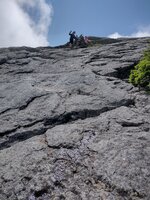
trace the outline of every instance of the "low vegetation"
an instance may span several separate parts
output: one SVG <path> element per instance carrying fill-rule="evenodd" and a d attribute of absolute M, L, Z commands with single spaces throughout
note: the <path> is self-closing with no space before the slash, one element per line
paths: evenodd
<path fill-rule="evenodd" d="M 141 87 L 147 89 L 145 90 L 150 90 L 150 49 L 149 49 L 145 51 L 143 57 L 139 63 L 135 66 L 133 70 L 132 69 L 129 77 L 129 82 L 133 84 L 134 86 L 138 86 L 140 89 Z"/>

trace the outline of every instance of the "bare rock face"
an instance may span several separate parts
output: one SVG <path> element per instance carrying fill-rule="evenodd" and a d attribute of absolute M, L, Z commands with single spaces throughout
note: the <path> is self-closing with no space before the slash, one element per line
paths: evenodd
<path fill-rule="evenodd" d="M 0 200 L 90 200 L 146 200 L 150 199 L 150 96 L 143 91 L 139 91 L 127 82 L 128 78 L 129 72 L 140 59 L 145 48 L 146 50 L 149 38 L 140 38 L 138 39 L 124 39 L 112 44 L 99 45 L 87 48 L 79 48 L 75 49 L 65 48 L 29 48 L 27 47 L 0 49 Z"/>

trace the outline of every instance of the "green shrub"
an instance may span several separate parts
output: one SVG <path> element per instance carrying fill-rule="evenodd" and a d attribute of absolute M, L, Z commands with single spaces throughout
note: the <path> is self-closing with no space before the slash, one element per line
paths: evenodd
<path fill-rule="evenodd" d="M 129 77 L 129 82 L 133 84 L 134 86 L 143 87 L 146 89 L 150 90 L 150 49 L 146 51 L 145 50 L 144 55 L 141 61 L 135 66 L 133 70 L 132 69 Z"/>

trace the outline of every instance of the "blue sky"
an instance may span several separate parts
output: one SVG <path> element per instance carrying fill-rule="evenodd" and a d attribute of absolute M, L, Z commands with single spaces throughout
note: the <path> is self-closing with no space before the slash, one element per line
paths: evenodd
<path fill-rule="evenodd" d="M 33 47 L 42 46 L 54 46 L 66 43 L 70 39 L 68 34 L 70 30 L 74 31 L 74 29 L 79 36 L 81 34 L 89 36 L 110 37 L 116 38 L 119 37 L 137 37 L 150 36 L 150 0 L 0 0 L 0 47 L 19 46 L 29 46 Z"/>
<path fill-rule="evenodd" d="M 137 32 L 141 30 L 141 29 L 147 31 L 146 29 L 150 29 L 150 0 L 48 0 L 47 2 L 52 4 L 54 12 L 51 26 L 49 32 L 49 38 L 50 44 L 55 45 L 66 42 L 68 38 L 68 32 L 71 30 L 75 30 L 79 34 L 101 36 L 108 36 L 112 34 L 117 32 L 121 35 L 130 35 Z"/>

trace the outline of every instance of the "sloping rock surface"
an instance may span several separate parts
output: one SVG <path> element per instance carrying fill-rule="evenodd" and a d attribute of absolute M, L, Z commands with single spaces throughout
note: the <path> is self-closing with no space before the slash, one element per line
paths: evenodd
<path fill-rule="evenodd" d="M 87 48 L 79 48 L 75 49 L 65 48 L 30 48 L 26 47 L 14 48 L 0 49 L 0 200 L 85 200 L 146 200 L 150 199 L 150 96 L 134 87 L 127 82 L 129 72 L 140 59 L 145 48 L 146 50 L 148 43 L 148 38 L 140 38 L 138 39 L 123 39 L 113 44 L 99 45 Z"/>

